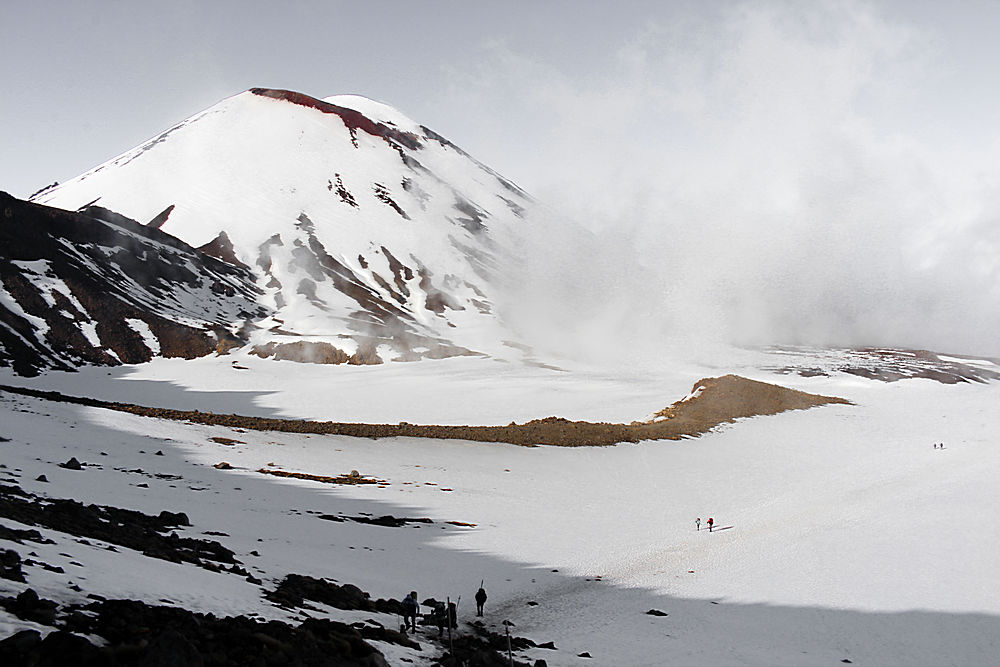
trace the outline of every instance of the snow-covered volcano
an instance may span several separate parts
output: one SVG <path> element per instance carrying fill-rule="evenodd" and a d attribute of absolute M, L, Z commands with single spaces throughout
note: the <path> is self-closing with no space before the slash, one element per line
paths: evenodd
<path fill-rule="evenodd" d="M 362 363 L 471 354 L 501 354 L 505 336 L 494 312 L 493 283 L 503 242 L 522 224 L 531 200 L 524 192 L 434 132 L 384 104 L 356 96 L 338 96 L 321 100 L 290 91 L 256 88 L 224 100 L 137 147 L 68 182 L 36 193 L 32 201 L 71 211 L 96 205 L 157 228 L 225 261 L 251 268 L 262 291 L 259 304 L 274 315 L 254 323 L 249 341 L 262 356 Z"/>

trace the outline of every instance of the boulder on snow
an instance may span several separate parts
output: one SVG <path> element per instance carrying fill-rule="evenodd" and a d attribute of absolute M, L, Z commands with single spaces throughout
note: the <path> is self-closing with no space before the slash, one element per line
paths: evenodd
<path fill-rule="evenodd" d="M 21 569 L 21 562 L 20 554 L 16 551 L 8 549 L 0 552 L 0 578 L 20 582 L 25 582 L 24 574 Z"/>
<path fill-rule="evenodd" d="M 159 513 L 158 518 L 163 525 L 190 526 L 191 524 L 187 515 L 183 512 L 175 513 L 164 510 Z"/>
<path fill-rule="evenodd" d="M 57 465 L 62 468 L 72 470 L 82 470 L 82 464 L 74 457 L 65 462 Z"/>

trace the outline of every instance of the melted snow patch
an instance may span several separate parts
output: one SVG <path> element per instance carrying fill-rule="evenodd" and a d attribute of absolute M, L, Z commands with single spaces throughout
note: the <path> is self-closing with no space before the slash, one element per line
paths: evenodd
<path fill-rule="evenodd" d="M 125 320 L 128 325 L 141 336 L 145 345 L 151 350 L 154 355 L 159 355 L 161 350 L 160 344 L 158 340 L 151 330 L 148 324 L 144 320 L 130 318 Z"/>

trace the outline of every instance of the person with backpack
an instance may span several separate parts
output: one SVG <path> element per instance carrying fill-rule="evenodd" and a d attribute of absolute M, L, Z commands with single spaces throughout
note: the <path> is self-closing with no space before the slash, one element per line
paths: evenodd
<path fill-rule="evenodd" d="M 401 601 L 401 609 L 404 621 L 404 628 L 416 632 L 416 622 L 417 614 L 419 609 L 418 596 L 416 591 L 412 591 Z"/>
<path fill-rule="evenodd" d="M 712 532 L 713 527 L 714 523 L 714 519 L 710 517 L 707 521 L 707 524 L 709 532 Z"/>
<path fill-rule="evenodd" d="M 444 602 L 437 601 L 435 604 L 432 616 L 434 621 L 438 628 L 439 632 L 438 636 L 439 638 L 443 637 L 444 629 L 448 622 L 448 614 Z"/>
<path fill-rule="evenodd" d="M 477 616 L 483 616 L 483 608 L 487 599 L 487 594 L 484 588 L 481 586 L 475 595 L 475 599 L 477 607 Z"/>

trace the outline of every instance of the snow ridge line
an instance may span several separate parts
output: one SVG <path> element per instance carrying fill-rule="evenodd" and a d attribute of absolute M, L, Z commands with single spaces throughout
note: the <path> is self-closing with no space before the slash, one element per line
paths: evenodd
<path fill-rule="evenodd" d="M 357 423 L 269 418 L 158 408 L 65 395 L 58 392 L 0 385 L 0 390 L 54 401 L 108 409 L 149 417 L 244 429 L 371 438 L 411 437 L 505 443 L 523 446 L 608 446 L 620 443 L 647 440 L 677 440 L 699 435 L 737 419 L 833 404 L 853 404 L 846 399 L 811 394 L 734 375 L 698 380 L 691 393 L 701 388 L 697 397 L 679 401 L 660 412 L 654 420 L 628 424 L 576 421 L 555 417 L 534 420 L 521 424 L 513 422 L 507 426 L 419 425 L 402 422 L 395 424 Z"/>

